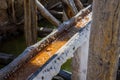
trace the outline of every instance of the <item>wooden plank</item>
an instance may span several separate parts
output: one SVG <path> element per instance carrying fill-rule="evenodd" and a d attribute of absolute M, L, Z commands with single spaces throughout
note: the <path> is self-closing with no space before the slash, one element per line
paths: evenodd
<path fill-rule="evenodd" d="M 91 31 L 90 42 L 89 56 L 88 73 L 87 80 L 116 80 L 116 76 L 118 64 L 118 60 L 120 51 L 120 46 L 119 48 L 120 42 L 120 0 L 93 0 L 93 19 Z"/>
<path fill-rule="evenodd" d="M 35 0 L 37 6 L 42 16 L 43 16 L 50 22 L 54 25 L 57 26 L 59 26 L 61 22 L 58 20 L 52 15 L 51 14 L 38 0 Z"/>
<path fill-rule="evenodd" d="M 37 18 L 37 7 L 35 3 L 35 0 L 30 0 L 31 2 L 31 28 L 32 38 L 32 42 L 34 45 L 37 41 L 37 29 L 38 25 Z"/>
<path fill-rule="evenodd" d="M 64 10 L 66 14 L 69 19 L 74 16 L 78 13 L 77 9 L 73 0 L 62 0 Z"/>
<path fill-rule="evenodd" d="M 26 41 L 27 46 L 33 45 L 36 41 L 37 43 L 37 13 L 36 15 L 37 9 L 35 3 L 35 1 L 33 0 L 24 0 L 24 15 L 25 21 L 24 30 Z"/>

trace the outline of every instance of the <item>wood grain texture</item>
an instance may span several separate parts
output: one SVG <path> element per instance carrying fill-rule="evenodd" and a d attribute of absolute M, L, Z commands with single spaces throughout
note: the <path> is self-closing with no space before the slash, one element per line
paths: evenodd
<path fill-rule="evenodd" d="M 89 41 L 87 41 L 83 43 L 81 47 L 78 48 L 74 54 L 74 57 L 72 59 L 72 80 L 86 80 L 87 73 L 87 69 L 88 57 L 88 51 L 89 45 Z M 88 40 L 89 40 L 89 39 L 88 38 Z"/>
<path fill-rule="evenodd" d="M 87 74 L 87 69 L 88 65 L 87 67 L 88 63 L 88 56 L 89 50 L 88 52 L 89 48 L 89 38 L 90 34 L 91 24 L 89 24 L 89 28 L 90 27 L 88 32 L 86 32 L 87 34 L 87 40 L 83 43 L 82 44 L 82 45 L 78 47 L 74 54 L 74 57 L 72 59 L 72 80 L 86 80 Z M 80 40 L 80 42 L 79 45 L 81 42 Z"/>
<path fill-rule="evenodd" d="M 35 43 L 36 41 L 37 43 L 37 16 L 36 11 L 37 9 L 36 8 L 35 1 L 31 0 L 24 0 L 24 19 L 25 17 L 24 29 L 26 41 L 27 46 L 29 46 Z"/>
<path fill-rule="evenodd" d="M 37 4 L 38 9 L 43 17 L 45 17 L 48 21 L 52 23 L 53 25 L 58 26 L 62 23 L 52 15 L 38 0 L 35 0 L 36 6 Z"/>
<path fill-rule="evenodd" d="M 87 80 L 116 80 L 116 75 L 118 60 L 118 56 L 120 52 L 119 46 L 120 46 L 120 13 L 120 0 L 94 0 L 93 5 L 93 18 L 90 40 L 89 61 L 88 67 L 88 71 Z"/>
<path fill-rule="evenodd" d="M 38 25 L 37 20 L 37 7 L 35 3 L 35 0 L 31 0 L 31 11 L 32 15 L 31 16 L 32 20 L 30 21 L 32 21 L 31 26 L 31 30 L 32 32 L 31 31 L 32 35 L 32 42 L 35 43 L 37 42 L 37 29 Z"/>

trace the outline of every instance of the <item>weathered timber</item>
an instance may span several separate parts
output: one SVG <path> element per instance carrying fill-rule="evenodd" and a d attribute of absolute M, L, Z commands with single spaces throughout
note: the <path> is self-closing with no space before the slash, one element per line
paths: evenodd
<path fill-rule="evenodd" d="M 24 19 L 25 17 L 24 25 L 24 29 L 25 35 L 26 43 L 29 47 L 30 46 L 32 42 L 31 38 L 32 40 L 31 36 L 32 38 L 31 29 L 31 7 L 30 0 L 24 0 Z"/>
<path fill-rule="evenodd" d="M 60 25 L 61 27 L 61 28 L 56 30 L 49 35 L 45 38 L 40 41 L 34 45 L 30 47 L 29 47 L 20 55 L 7 66 L 0 70 L 0 79 L 2 80 L 8 77 L 17 70 L 23 65 L 27 62 L 33 57 L 40 51 L 48 45 L 55 40 L 56 40 L 56 39 L 58 36 L 59 35 L 65 31 L 66 30 L 66 26 L 67 26 L 67 30 L 68 29 L 73 26 L 76 26 L 72 23 L 75 22 L 76 22 L 77 18 L 82 16 L 82 17 L 87 15 L 91 12 L 89 10 L 90 6 L 82 10 L 82 12 L 79 12 L 77 16 L 75 16 L 76 21 L 75 19 L 75 21 L 71 20 L 74 22 L 70 22 L 68 21 Z"/>
<path fill-rule="evenodd" d="M 43 16 L 50 22 L 54 25 L 57 26 L 59 26 L 61 22 L 54 17 L 54 16 L 50 14 L 48 10 L 37 0 L 35 0 L 37 6 L 42 16 Z"/>
<path fill-rule="evenodd" d="M 62 20 L 64 21 L 68 20 L 68 18 L 64 10 L 63 11 L 63 15 Z"/>
<path fill-rule="evenodd" d="M 73 0 L 62 0 L 63 6 L 63 8 L 65 12 L 67 15 L 67 16 L 69 19 L 74 16 L 78 13 L 77 9 Z"/>
<path fill-rule="evenodd" d="M 63 24 L 62 24 L 58 27 L 58 31 L 57 34 L 61 33 L 61 31 L 67 30 L 69 28 L 73 26 L 80 20 L 84 17 L 85 17 L 85 15 L 89 14 L 92 10 L 92 5 L 89 5 L 89 6 L 85 8 L 80 11 L 73 17 L 69 20 L 68 21 L 64 21 Z"/>
<path fill-rule="evenodd" d="M 38 69 L 39 70 L 35 72 L 37 73 L 35 73 L 27 80 L 39 80 L 37 79 L 43 80 L 41 79 L 47 80 L 51 80 L 53 76 L 57 75 L 59 72 L 62 65 L 63 64 L 75 54 L 73 54 L 77 49 L 78 47 L 82 46 L 83 43 L 87 41 L 89 36 L 88 33 L 90 32 L 89 29 L 90 31 L 90 26 L 87 26 L 91 24 L 90 23 L 89 21 L 85 28 L 81 30 L 72 37 L 63 47 L 59 49 L 53 57 L 50 57 L 52 58 L 43 65 L 43 66 Z"/>
<path fill-rule="evenodd" d="M 74 52 L 74 57 L 72 59 L 72 80 L 86 80 L 87 74 L 88 59 L 88 56 L 89 52 L 88 54 L 89 47 L 89 43 L 90 29 L 88 33 L 87 32 L 88 37 L 87 41 L 86 41 L 81 45 L 83 46 L 78 47 L 75 53 Z M 91 25 L 88 26 L 91 28 Z"/>
<path fill-rule="evenodd" d="M 89 53 L 88 73 L 87 80 L 116 80 L 117 69 L 118 63 L 118 59 L 120 51 L 119 44 L 120 46 L 120 0 L 93 0 L 93 20 L 91 30 Z"/>
<path fill-rule="evenodd" d="M 33 44 L 37 41 L 37 20 L 36 15 L 37 17 L 36 13 L 36 9 L 37 11 L 35 3 L 33 0 L 24 0 L 24 16 L 25 14 L 24 18 L 25 16 L 25 21 L 24 30 L 26 41 L 27 46 L 29 46 Z"/>
<path fill-rule="evenodd" d="M 12 8 L 12 14 L 13 22 L 16 23 L 16 19 L 15 8 L 15 0 L 11 0 Z"/>
<path fill-rule="evenodd" d="M 20 66 L 24 65 L 27 61 L 27 60 L 31 59 L 31 57 L 37 53 L 38 53 L 36 49 L 33 47 L 28 47 L 24 52 L 15 59 L 9 64 L 0 70 L 0 80 L 3 80 L 7 79 L 8 76 L 10 76 L 10 74 L 17 70 Z"/>
<path fill-rule="evenodd" d="M 37 26 L 38 28 L 37 20 L 37 16 L 36 11 L 37 13 L 37 7 L 35 1 L 36 0 L 31 0 L 31 28 L 32 38 L 32 42 L 34 45 L 37 41 Z"/>
<path fill-rule="evenodd" d="M 80 0 L 74 0 L 77 10 L 79 11 L 84 8 L 83 5 Z"/>
<path fill-rule="evenodd" d="M 52 57 L 55 57 L 57 53 L 56 53 L 66 42 L 67 44 L 67 41 L 80 29 L 78 29 L 74 27 L 71 27 L 67 30 L 69 31 L 65 31 L 56 38 L 56 40 L 55 40 L 51 43 L 45 48 L 40 51 L 37 55 L 30 60 L 15 72 L 16 73 L 10 74 L 13 75 L 9 77 L 8 80 L 17 80 L 15 79 L 20 80 L 25 80 L 36 71 L 40 68 L 42 68 L 45 64 L 46 62 L 46 65 L 48 60 L 48 62 L 51 61 Z M 83 18 L 80 22 L 80 23 L 85 24 L 83 25 L 78 25 L 81 27 L 83 26 L 87 24 L 90 20 L 91 16 L 92 15 L 87 15 L 87 16 Z M 54 74 L 48 74 L 45 80 L 48 80 L 52 78 L 49 78 L 50 76 L 53 77 L 52 75 Z M 59 71 L 59 67 L 58 69 L 56 67 L 55 71 L 57 69 L 57 71 L 55 72 Z M 50 71 L 48 70 L 47 70 L 48 72 Z M 86 19 L 87 17 L 87 21 Z M 52 49 L 51 47 L 52 45 Z M 59 66 L 58 64 L 57 66 Z"/>
<path fill-rule="evenodd" d="M 70 7 L 73 11 L 74 13 L 74 17 L 78 12 L 78 11 L 75 5 L 74 0 L 67 0 L 68 6 L 70 6 Z"/>

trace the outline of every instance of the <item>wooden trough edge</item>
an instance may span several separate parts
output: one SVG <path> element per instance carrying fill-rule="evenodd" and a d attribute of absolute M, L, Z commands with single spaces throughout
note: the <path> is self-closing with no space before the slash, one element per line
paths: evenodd
<path fill-rule="evenodd" d="M 80 29 L 79 32 L 76 33 L 64 46 L 57 51 L 55 55 L 50 58 L 47 62 L 34 73 L 27 79 L 30 80 L 44 80 L 42 79 L 47 80 L 52 80 L 53 77 L 58 74 L 60 70 L 62 65 L 69 59 L 72 57 L 73 57 L 74 54 L 73 53 L 82 45 L 83 45 L 84 42 L 88 41 L 90 32 L 91 25 L 91 21 L 89 21 L 84 28 Z"/>
<path fill-rule="evenodd" d="M 21 54 L 9 64 L 0 70 L 0 80 L 8 79 L 6 78 L 8 77 L 23 65 L 27 62 L 33 57 L 41 50 L 51 43 L 52 42 L 63 32 L 65 31 L 63 30 L 69 29 L 67 28 L 74 26 L 75 24 L 73 23 L 76 23 L 78 19 L 78 17 L 82 17 L 82 18 L 87 15 L 91 12 L 91 5 L 82 10 L 76 15 L 78 16 L 75 16 L 69 20 L 61 24 L 58 29 L 54 31 L 49 35 L 40 41 L 36 43 L 36 44 L 29 47 L 25 49 L 25 51 Z"/>

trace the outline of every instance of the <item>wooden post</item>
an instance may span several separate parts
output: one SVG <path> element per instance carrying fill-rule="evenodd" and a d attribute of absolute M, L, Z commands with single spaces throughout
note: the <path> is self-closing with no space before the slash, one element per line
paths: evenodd
<path fill-rule="evenodd" d="M 89 58 L 88 71 L 87 80 L 116 80 L 116 75 L 118 63 L 118 59 L 120 51 L 119 44 L 120 46 L 120 0 L 93 0 L 93 20 L 91 29 L 90 42 Z"/>
<path fill-rule="evenodd" d="M 76 52 L 74 53 L 74 57 L 72 59 L 72 80 L 86 80 L 87 73 L 87 69 L 88 57 L 88 51 L 89 43 L 87 42 L 85 42 L 82 46 L 78 48 Z"/>
<path fill-rule="evenodd" d="M 78 43 L 81 44 L 79 48 L 78 48 L 74 54 L 74 57 L 72 59 L 72 80 L 88 80 L 86 79 L 87 77 L 87 70 L 88 60 L 89 46 L 89 40 L 90 32 L 91 24 L 87 25 L 89 26 L 89 28 L 87 32 L 85 33 L 87 34 L 85 38 L 86 38 L 88 39 L 84 39 L 82 38 L 84 42 L 82 43 L 84 44 Z"/>
<path fill-rule="evenodd" d="M 38 26 L 37 21 L 37 7 L 35 3 L 35 0 L 31 0 L 31 14 L 32 12 L 31 17 L 31 22 L 32 20 L 31 24 L 32 38 L 32 40 L 33 44 L 37 42 L 37 30 Z"/>
<path fill-rule="evenodd" d="M 29 46 L 35 43 L 36 41 L 37 43 L 37 20 L 36 16 L 37 16 L 36 12 L 36 8 L 35 1 L 33 0 L 24 0 L 24 14 L 25 20 L 24 31 L 27 45 Z"/>

